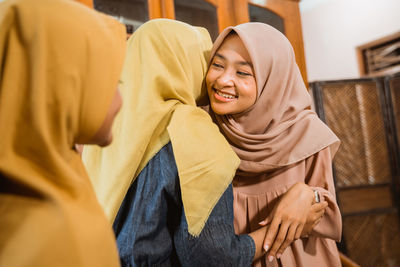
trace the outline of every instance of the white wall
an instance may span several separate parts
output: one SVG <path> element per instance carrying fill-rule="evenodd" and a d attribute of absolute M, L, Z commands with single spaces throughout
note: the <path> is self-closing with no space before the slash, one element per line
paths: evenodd
<path fill-rule="evenodd" d="M 359 73 L 356 52 L 356 47 L 387 35 L 400 31 L 400 0 L 301 0 L 300 7 L 307 71 L 309 81 L 342 79 L 359 77 Z"/>

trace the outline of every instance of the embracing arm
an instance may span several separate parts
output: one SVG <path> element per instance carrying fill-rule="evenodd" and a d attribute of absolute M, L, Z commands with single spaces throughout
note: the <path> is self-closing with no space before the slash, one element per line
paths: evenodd
<path fill-rule="evenodd" d="M 263 245 L 266 233 L 268 229 L 268 226 L 263 226 L 255 231 L 248 234 L 253 240 L 255 244 L 255 251 L 253 259 L 253 261 L 257 260 L 267 253 L 266 252 L 263 247 Z"/>
<path fill-rule="evenodd" d="M 307 175 L 305 180 L 308 185 L 319 193 L 321 201 L 326 201 L 329 206 L 325 209 L 325 213 L 321 220 L 313 229 L 310 233 L 310 235 L 332 239 L 336 241 L 340 241 L 342 229 L 342 224 L 341 215 L 337 204 L 332 171 L 332 160 L 330 150 L 329 148 L 325 148 L 316 154 L 306 160 L 306 165 Z"/>

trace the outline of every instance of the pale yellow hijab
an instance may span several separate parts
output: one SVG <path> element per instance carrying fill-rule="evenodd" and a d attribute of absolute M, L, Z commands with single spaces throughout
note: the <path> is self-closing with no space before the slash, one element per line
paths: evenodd
<path fill-rule="evenodd" d="M 111 221 L 113 221 L 129 187 L 150 159 L 166 144 L 171 140 L 179 174 L 182 198 L 190 233 L 195 236 L 200 233 L 212 209 L 231 181 L 239 162 L 238 158 L 205 111 L 196 107 L 196 101 L 205 96 L 206 92 L 202 88 L 203 78 L 206 72 L 208 55 L 212 45 L 208 32 L 204 29 L 191 26 L 185 23 L 166 19 L 158 19 L 147 22 L 136 31 L 128 42 L 127 56 L 121 79 L 121 91 L 124 103 L 114 125 L 114 140 L 111 146 L 103 149 L 85 147 L 83 157 L 100 201 Z"/>
<path fill-rule="evenodd" d="M 0 266 L 119 266 L 119 261 L 112 231 L 97 200 L 78 153 L 74 149 L 74 142 L 84 143 L 89 141 L 102 125 L 115 92 L 123 62 L 125 43 L 124 27 L 114 20 L 73 1 L 57 0 L 9 0 L 0 3 L 0 231 Z"/>

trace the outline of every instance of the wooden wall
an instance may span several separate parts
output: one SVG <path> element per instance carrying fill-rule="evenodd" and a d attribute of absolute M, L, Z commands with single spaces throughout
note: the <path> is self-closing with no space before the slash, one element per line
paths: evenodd
<path fill-rule="evenodd" d="M 218 24 L 218 31 L 220 32 L 227 27 L 250 21 L 249 10 L 248 5 L 254 5 L 263 8 L 276 14 L 284 20 L 285 34 L 291 43 L 295 51 L 296 59 L 304 80 L 307 84 L 307 76 L 303 43 L 301 21 L 299 7 L 299 0 L 270 0 L 266 1 L 246 0 L 203 0 L 215 7 Z M 175 19 L 175 4 L 174 0 L 147 0 L 148 12 L 149 19 L 160 18 L 164 18 Z M 90 7 L 94 7 L 93 0 L 76 0 Z M 205 17 L 203 18 L 205 25 L 209 17 Z"/>

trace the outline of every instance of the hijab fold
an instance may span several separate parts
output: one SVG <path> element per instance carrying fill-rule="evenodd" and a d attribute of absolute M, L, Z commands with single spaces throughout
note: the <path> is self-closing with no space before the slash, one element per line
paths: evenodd
<path fill-rule="evenodd" d="M 250 55 L 254 69 L 257 87 L 257 98 L 255 104 L 239 114 L 229 115 L 218 115 L 210 111 L 213 117 L 241 160 L 238 172 L 258 174 L 274 169 L 296 163 L 316 153 L 326 147 L 330 147 L 332 157 L 336 152 L 339 145 L 339 140 L 336 136 L 317 116 L 311 109 L 311 98 L 307 91 L 299 71 L 291 44 L 283 34 L 269 25 L 261 23 L 247 23 L 232 27 L 228 27 L 221 33 L 215 42 L 211 54 L 211 58 L 232 31 L 236 33 L 244 44 Z"/>
<path fill-rule="evenodd" d="M 205 29 L 191 26 L 182 22 L 165 19 L 157 19 L 147 22 L 137 29 L 129 39 L 127 55 L 121 78 L 121 92 L 124 103 L 114 125 L 113 131 L 114 141 L 109 147 L 102 149 L 86 146 L 83 153 L 83 158 L 97 193 L 100 202 L 103 206 L 109 219 L 113 221 L 130 186 L 151 158 L 165 145 L 171 141 L 179 175 L 183 205 L 190 233 L 195 236 L 199 235 L 212 209 L 233 178 L 239 160 L 208 114 L 196 106 L 196 102 L 207 96 L 201 85 L 207 69 L 207 61 L 212 44 L 208 33 Z"/>

